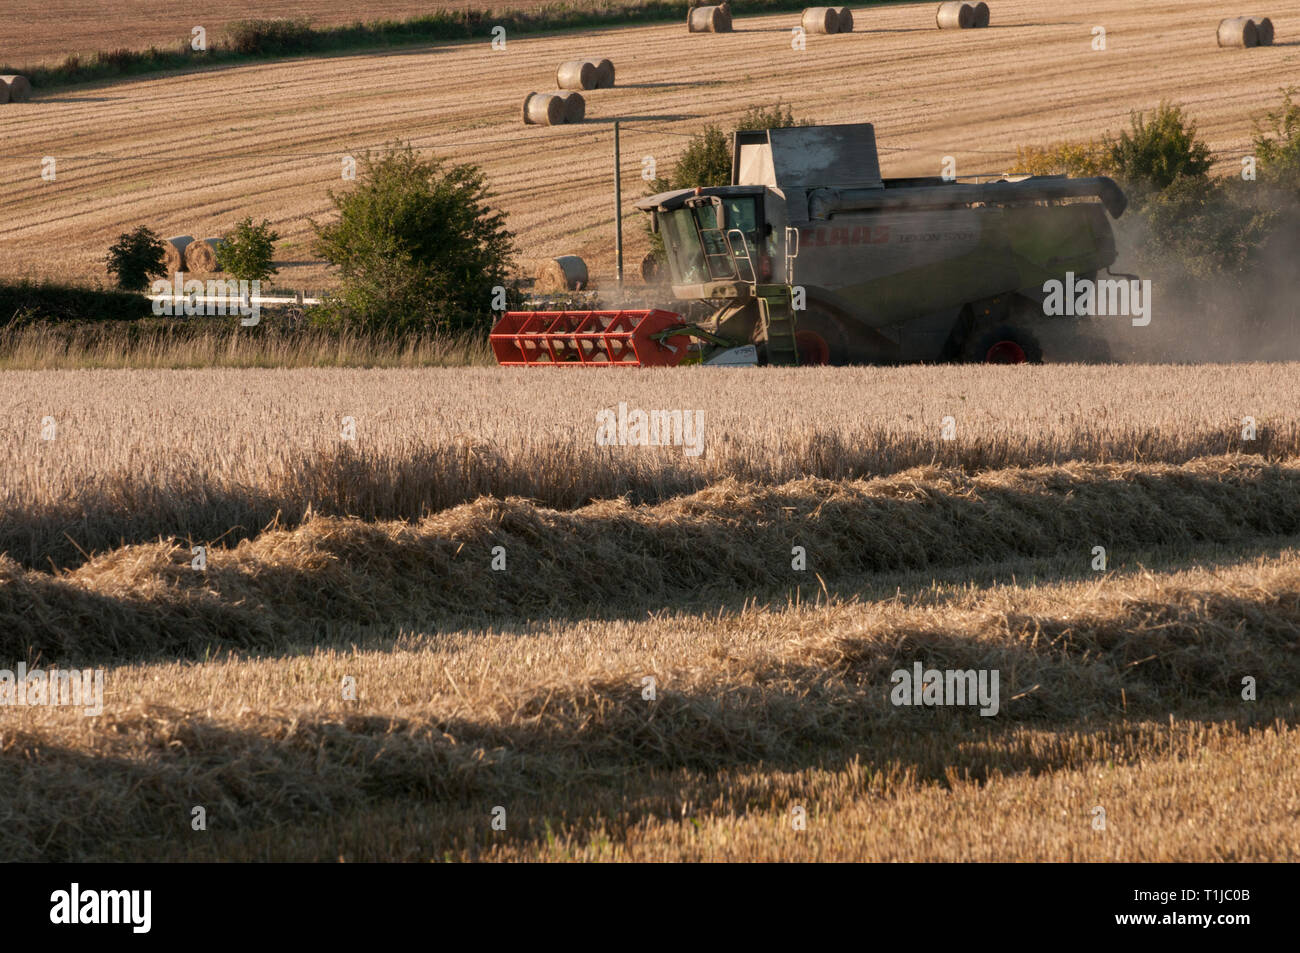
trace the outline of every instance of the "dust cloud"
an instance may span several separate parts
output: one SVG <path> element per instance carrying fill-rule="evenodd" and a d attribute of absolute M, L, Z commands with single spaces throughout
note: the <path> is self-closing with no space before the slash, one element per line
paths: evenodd
<path fill-rule="evenodd" d="M 1139 254 L 1148 240 L 1146 222 L 1139 216 L 1131 214 L 1114 223 L 1119 256 L 1111 273 L 1132 273 L 1152 281 L 1151 321 L 1147 326 L 1134 326 L 1128 316 L 1044 320 L 1038 335 L 1049 361 L 1112 361 L 1122 363 L 1216 363 L 1300 360 L 1300 221 L 1291 221 L 1276 229 L 1259 254 L 1253 267 L 1240 278 L 1217 280 L 1187 278 L 1177 262 L 1139 265 Z"/>

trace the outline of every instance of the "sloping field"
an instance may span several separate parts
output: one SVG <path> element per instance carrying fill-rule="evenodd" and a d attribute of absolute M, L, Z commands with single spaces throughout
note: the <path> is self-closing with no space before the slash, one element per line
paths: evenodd
<path fill-rule="evenodd" d="M 1272 7 L 1279 45 L 1250 51 L 1219 50 L 1213 36 L 1224 7 L 1206 0 L 1136 6 L 1128 0 L 1086 0 L 1062 9 L 1024 0 L 995 3 L 990 30 L 936 31 L 933 3 L 858 8 L 854 35 L 808 37 L 806 52 L 790 49 L 794 14 L 738 19 L 734 35 L 688 35 L 681 24 L 513 39 L 500 52 L 481 42 L 391 53 L 298 60 L 76 89 L 0 110 L 0 275 L 102 276 L 102 257 L 110 241 L 126 227 L 146 222 L 163 234 L 217 235 L 247 214 L 269 217 L 286 240 L 279 246 L 284 284 L 319 288 L 329 277 L 310 252 L 308 218 L 327 214 L 326 190 L 341 186 L 342 158 L 398 139 L 484 165 L 528 261 L 561 253 L 582 253 L 605 275 L 612 266 L 611 121 L 626 121 L 622 174 L 626 202 L 643 192 L 643 159 L 652 156 L 661 172 L 707 121 L 727 125 L 749 106 L 783 100 L 800 116 L 823 122 L 874 121 L 887 175 L 934 174 L 946 154 L 956 158 L 958 175 L 1000 172 L 1013 160 L 1015 146 L 1095 136 L 1126 125 L 1129 111 L 1176 99 L 1195 117 L 1222 170 L 1234 169 L 1250 145 L 1251 117 L 1278 101 L 1278 87 L 1300 70 L 1300 8 L 1293 0 Z M 587 123 L 574 127 L 523 127 L 518 116 L 524 93 L 551 88 L 556 64 L 579 53 L 613 57 L 621 88 L 589 94 Z M 645 234 L 635 219 L 626 226 L 629 264 L 644 250 Z M 1107 28 L 1107 51 L 1091 50 L 1093 26 Z M 41 158 L 57 160 L 57 180 L 41 180 Z"/>

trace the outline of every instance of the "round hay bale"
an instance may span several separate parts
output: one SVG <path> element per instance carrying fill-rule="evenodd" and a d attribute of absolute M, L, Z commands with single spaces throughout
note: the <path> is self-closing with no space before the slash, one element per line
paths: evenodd
<path fill-rule="evenodd" d="M 615 66 L 611 60 L 604 58 L 594 62 L 599 72 L 599 76 L 597 88 L 613 88 L 615 85 Z"/>
<path fill-rule="evenodd" d="M 573 60 L 562 63 L 557 70 L 556 79 L 556 84 L 560 89 L 573 90 L 588 90 L 597 88 L 601 75 L 598 66 L 590 60 Z"/>
<path fill-rule="evenodd" d="M 189 242 L 184 253 L 185 270 L 190 272 L 211 273 L 219 271 L 217 260 L 217 249 L 222 241 L 217 238 L 207 238 Z"/>
<path fill-rule="evenodd" d="M 185 253 L 187 248 L 194 240 L 192 236 L 185 235 L 164 239 L 164 257 L 169 276 L 178 272 L 185 270 Z"/>
<path fill-rule="evenodd" d="M 1269 46 L 1273 45 L 1274 37 L 1274 26 L 1270 18 L 1266 17 L 1256 17 L 1255 20 L 1258 44 L 1261 46 Z"/>
<path fill-rule="evenodd" d="M 1223 47 L 1251 48 L 1258 45 L 1258 33 L 1254 21 L 1247 17 L 1237 17 L 1222 20 L 1218 27 L 1217 36 L 1218 46 Z"/>
<path fill-rule="evenodd" d="M 980 0 L 975 6 L 974 22 L 973 23 L 974 28 L 988 28 L 990 20 L 990 10 L 987 3 Z"/>
<path fill-rule="evenodd" d="M 662 262 L 658 255 L 652 252 L 644 256 L 640 264 L 640 273 L 644 284 L 656 284 L 663 278 Z"/>
<path fill-rule="evenodd" d="M 564 104 L 564 124 L 582 122 L 585 117 L 585 99 L 579 92 L 572 91 L 559 95 Z"/>
<path fill-rule="evenodd" d="M 854 31 L 854 20 L 852 12 L 848 7 L 839 8 L 839 18 L 838 33 L 849 33 Z"/>
<path fill-rule="evenodd" d="M 15 103 L 24 103 L 29 101 L 31 97 L 31 84 L 25 76 L 17 75 L 2 75 L 0 79 L 0 85 L 5 85 L 8 95 L 8 101 Z"/>
<path fill-rule="evenodd" d="M 968 29 L 974 27 L 975 9 L 972 4 L 964 2 L 945 2 L 940 4 L 936 18 L 937 24 L 940 29 Z"/>
<path fill-rule="evenodd" d="M 542 94 L 531 92 L 525 98 L 523 108 L 523 116 L 525 124 L 549 125 L 558 125 L 565 122 L 566 104 L 560 97 L 550 93 Z"/>
<path fill-rule="evenodd" d="M 808 8 L 803 11 L 801 19 L 801 25 L 806 34 L 833 34 L 838 31 L 839 17 L 837 9 L 829 7 Z"/>
<path fill-rule="evenodd" d="M 0 81 L 0 105 L 7 104 L 9 101 L 9 91 L 8 86 L 4 83 Z"/>
<path fill-rule="evenodd" d="M 731 20 L 729 8 L 726 4 L 718 6 L 700 6 L 691 10 L 688 15 L 688 32 L 699 33 L 709 32 L 714 33 L 731 32 Z"/>
<path fill-rule="evenodd" d="M 588 283 L 588 273 L 586 263 L 578 256 L 561 256 L 543 263 L 537 271 L 534 290 L 543 293 L 556 293 L 586 288 Z"/>

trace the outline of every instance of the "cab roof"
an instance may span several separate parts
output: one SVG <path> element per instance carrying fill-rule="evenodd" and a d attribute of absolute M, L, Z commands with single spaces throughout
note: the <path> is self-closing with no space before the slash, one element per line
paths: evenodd
<path fill-rule="evenodd" d="M 659 193 L 642 199 L 635 203 L 635 208 L 647 212 L 655 211 L 662 212 L 674 211 L 682 207 L 687 200 L 698 195 L 711 195 L 728 196 L 754 194 L 760 194 L 765 190 L 761 187 L 747 186 L 708 186 L 695 188 L 686 188 Z"/>

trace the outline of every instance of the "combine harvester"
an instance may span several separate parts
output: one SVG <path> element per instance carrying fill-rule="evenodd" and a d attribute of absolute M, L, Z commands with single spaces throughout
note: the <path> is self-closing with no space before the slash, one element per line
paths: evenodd
<path fill-rule="evenodd" d="M 1110 220 L 1123 214 L 1127 200 L 1115 182 L 1105 177 L 1025 176 L 974 184 L 937 177 L 882 179 L 872 126 L 866 123 L 739 132 L 733 142 L 732 185 L 665 192 L 637 202 L 663 240 L 675 298 L 709 302 L 712 316 L 694 324 L 667 310 L 507 313 L 489 336 L 498 363 L 508 366 L 669 366 L 689 363 L 790 365 L 959 361 L 1017 363 L 1043 359 L 1033 326 L 1043 318 L 1043 284 L 1067 275 L 1092 279 L 1117 258 Z"/>

